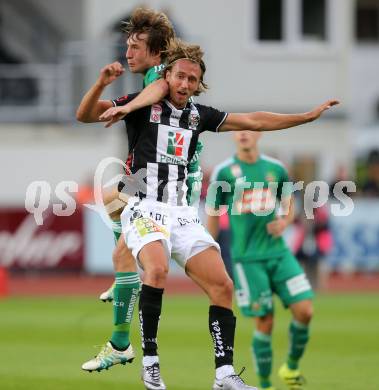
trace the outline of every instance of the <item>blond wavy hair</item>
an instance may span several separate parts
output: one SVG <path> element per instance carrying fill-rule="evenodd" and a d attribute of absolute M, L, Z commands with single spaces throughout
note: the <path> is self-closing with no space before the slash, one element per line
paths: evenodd
<path fill-rule="evenodd" d="M 189 44 L 179 39 L 171 40 L 170 44 L 165 54 L 166 59 L 166 63 L 165 67 L 162 72 L 164 78 L 166 75 L 167 71 L 171 71 L 176 62 L 181 59 L 186 59 L 198 64 L 200 66 L 201 72 L 200 81 L 198 90 L 193 95 L 197 96 L 201 93 L 206 91 L 209 87 L 204 81 L 204 75 L 206 71 L 206 66 L 203 60 L 204 53 L 199 45 L 195 45 Z"/>

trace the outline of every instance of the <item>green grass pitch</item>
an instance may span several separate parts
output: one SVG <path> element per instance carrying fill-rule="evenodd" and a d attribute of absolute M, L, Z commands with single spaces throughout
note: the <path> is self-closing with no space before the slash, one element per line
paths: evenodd
<path fill-rule="evenodd" d="M 103 343 L 109 338 L 112 327 L 112 306 L 89 298 L 11 298 L 0 301 L 0 390 L 111 390 L 116 389 L 131 390 L 144 389 L 139 377 L 141 357 L 137 318 L 135 314 L 132 341 L 137 352 L 137 358 L 133 363 L 125 366 L 117 365 L 108 371 L 88 373 L 81 371 L 81 364 L 98 352 L 94 345 Z M 319 295 L 315 302 L 315 316 L 312 328 L 312 338 L 301 367 L 308 381 L 307 390 L 379 390 L 379 294 L 351 295 Z M 169 390 L 202 390 L 211 389 L 214 372 L 210 337 L 208 333 L 207 316 L 208 307 L 206 298 L 193 296 L 165 297 L 159 336 L 162 374 Z M 251 361 L 250 344 L 252 329 L 252 321 L 238 315 L 235 351 L 235 365 L 237 370 L 246 365 L 244 377 L 248 383 L 256 383 Z M 276 371 L 286 356 L 289 313 L 284 310 L 277 304 L 277 315 L 274 334 L 274 385 L 284 390 L 276 378 Z"/>

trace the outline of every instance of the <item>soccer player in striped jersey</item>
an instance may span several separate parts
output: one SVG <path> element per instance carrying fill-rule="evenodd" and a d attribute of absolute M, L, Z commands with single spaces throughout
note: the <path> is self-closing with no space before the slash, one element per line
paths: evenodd
<path fill-rule="evenodd" d="M 115 364 L 131 362 L 134 357 L 134 353 L 129 340 L 130 325 L 134 307 L 138 297 L 140 281 L 134 258 L 127 247 L 124 239 L 120 238 L 121 232 L 120 216 L 122 208 L 117 206 L 116 211 L 110 210 L 110 216 L 113 221 L 116 246 L 112 256 L 116 275 L 114 285 L 99 297 L 105 301 L 111 301 L 115 296 L 114 309 L 114 330 L 110 340 L 101 351 L 97 357 L 83 364 L 82 369 L 89 371 L 107 369 Z M 160 72 L 163 68 L 164 52 L 167 48 L 168 43 L 175 35 L 171 23 L 164 14 L 150 9 L 138 8 L 134 12 L 129 23 L 124 25 L 124 31 L 127 35 L 128 48 L 126 54 L 129 68 L 131 72 L 144 74 L 143 87 L 151 85 L 150 89 L 158 102 L 167 92 L 167 82 L 160 79 Z M 99 121 L 99 116 L 106 110 L 114 105 L 116 101 L 122 101 L 122 97 L 113 101 L 100 99 L 103 89 L 123 74 L 124 69 L 120 63 L 116 62 L 103 67 L 97 81 L 83 98 L 77 111 L 77 119 L 82 122 L 90 123 Z M 201 181 L 201 173 L 198 159 L 202 146 L 200 142 L 196 146 L 196 152 L 191 162 L 192 180 L 188 185 L 192 188 L 198 188 Z M 118 190 L 104 196 L 104 202 L 108 207 L 120 203 Z M 194 200 L 197 194 L 192 193 Z"/>
<path fill-rule="evenodd" d="M 286 308 L 290 308 L 293 317 L 289 329 L 289 340 L 290 346 L 287 361 L 280 369 L 279 374 L 291 390 L 299 390 L 303 388 L 303 379 L 298 368 L 298 363 L 304 352 L 309 338 L 309 326 L 313 312 L 312 305 L 313 292 L 308 280 L 297 260 L 291 253 L 282 237 L 284 231 L 294 220 L 294 210 L 291 192 L 292 188 L 287 171 L 281 162 L 259 152 L 258 145 L 261 133 L 256 132 L 242 131 L 233 135 L 238 149 L 236 154 L 216 167 L 213 173 L 207 199 L 207 203 L 212 211 L 208 216 L 208 229 L 214 238 L 218 236 L 220 212 L 213 212 L 227 207 L 231 231 L 231 253 L 233 265 L 234 285 L 237 303 L 242 313 L 246 316 L 255 318 L 255 330 L 251 345 L 261 388 L 273 390 L 271 381 L 272 355 L 271 339 L 274 317 L 273 294 L 277 294 Z M 222 192 L 221 183 L 227 191 Z"/>
<path fill-rule="evenodd" d="M 210 299 L 209 318 L 209 330 L 213 340 L 216 371 L 213 390 L 239 390 L 256 389 L 245 384 L 233 367 L 233 354 L 236 319 L 232 310 L 232 296 L 233 284 L 227 273 L 219 252 L 219 246 L 201 224 L 196 209 L 187 205 L 185 183 L 188 173 L 187 166 L 195 151 L 195 146 L 200 134 L 207 130 L 216 132 L 245 130 L 262 131 L 278 130 L 303 124 L 319 118 L 323 112 L 339 102 L 332 99 L 304 114 L 279 114 L 263 112 L 243 114 L 227 113 L 205 106 L 191 102 L 189 98 L 204 91 L 206 87 L 203 78 L 206 68 L 202 59 L 203 53 L 199 47 L 176 41 L 169 48 L 164 75 L 169 87 L 169 95 L 161 102 L 133 111 L 135 94 L 130 95 L 120 103 L 119 107 L 110 108 L 100 117 L 111 125 L 123 117 L 127 126 L 131 157 L 131 171 L 136 179 L 141 169 L 147 172 L 141 178 L 138 190 L 128 203 L 121 216 L 123 231 L 127 244 L 144 270 L 144 282 L 142 286 L 139 305 L 143 354 L 143 365 L 142 378 L 147 389 L 167 389 L 160 375 L 160 366 L 158 353 L 157 334 L 164 289 L 168 271 L 168 261 L 171 256 L 206 293 Z M 181 330 L 185 341 L 184 326 Z"/>

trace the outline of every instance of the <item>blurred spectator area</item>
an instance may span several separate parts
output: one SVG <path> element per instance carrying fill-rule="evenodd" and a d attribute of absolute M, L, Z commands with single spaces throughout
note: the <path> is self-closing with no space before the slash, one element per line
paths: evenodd
<path fill-rule="evenodd" d="M 72 0 L 61 2 L 57 0 L 46 2 L 42 0 L 18 0 L 14 1 L 0 0 L 0 116 L 2 122 L 48 122 L 52 123 L 73 121 L 76 106 L 85 86 L 84 68 L 88 68 L 89 60 L 95 67 L 102 66 L 107 62 L 107 58 L 113 58 L 114 47 L 117 41 L 115 36 L 110 25 L 108 34 L 100 39 L 97 43 L 101 49 L 94 50 L 94 45 L 83 41 L 83 11 L 85 2 Z M 96 54 L 96 59 L 87 54 L 91 51 Z"/>
<path fill-rule="evenodd" d="M 60 46 L 63 40 L 63 35 L 56 26 L 49 19 L 46 14 L 42 13 L 33 3 L 27 0 L 19 0 L 15 1 L 0 1 L 0 96 L 1 116 L 5 121 L 15 113 L 10 108 L 19 106 L 28 107 L 43 106 L 54 100 L 50 93 L 55 89 L 52 85 L 56 71 L 54 64 L 57 62 Z M 24 113 L 28 116 L 32 113 L 28 110 Z"/>

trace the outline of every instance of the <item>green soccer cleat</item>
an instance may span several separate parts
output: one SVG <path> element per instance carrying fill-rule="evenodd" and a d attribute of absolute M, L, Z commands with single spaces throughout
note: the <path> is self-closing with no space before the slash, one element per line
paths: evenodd
<path fill-rule="evenodd" d="M 114 365 L 118 364 L 122 364 L 131 363 L 134 359 L 135 355 L 131 343 L 125 351 L 119 351 L 113 348 L 112 344 L 108 341 L 105 346 L 101 350 L 99 354 L 93 359 L 86 362 L 82 365 L 82 369 L 89 372 L 96 371 L 100 372 L 105 369 L 107 370 Z"/>
<path fill-rule="evenodd" d="M 103 301 L 104 302 L 112 302 L 114 298 L 114 291 L 115 283 L 113 283 L 111 287 L 107 290 L 100 294 L 99 299 Z"/>
<path fill-rule="evenodd" d="M 300 390 L 304 389 L 305 381 L 304 377 L 303 377 L 298 369 L 294 370 L 289 368 L 287 364 L 285 362 L 280 368 L 278 372 L 279 377 L 287 386 L 289 390 Z"/>

